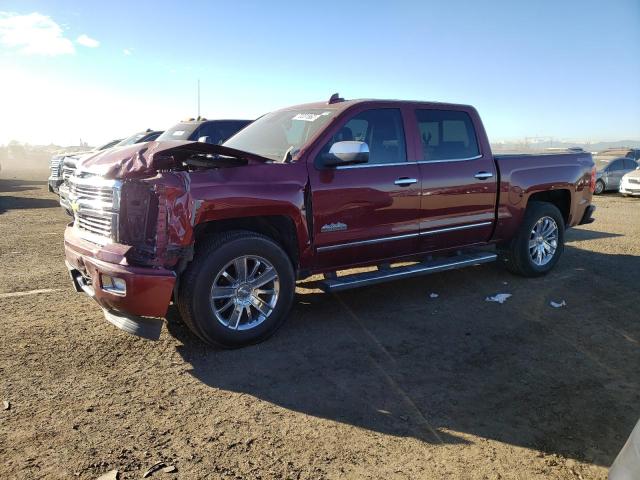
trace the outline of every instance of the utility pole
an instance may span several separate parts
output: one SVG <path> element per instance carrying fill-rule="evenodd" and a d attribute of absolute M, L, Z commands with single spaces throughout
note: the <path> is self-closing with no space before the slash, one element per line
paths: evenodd
<path fill-rule="evenodd" d="M 200 118 L 200 79 L 198 79 L 197 82 L 197 115 L 198 121 Z"/>

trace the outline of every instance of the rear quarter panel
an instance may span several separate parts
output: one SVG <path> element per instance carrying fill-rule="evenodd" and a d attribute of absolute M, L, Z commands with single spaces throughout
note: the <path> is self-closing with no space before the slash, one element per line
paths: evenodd
<path fill-rule="evenodd" d="M 499 196 L 497 208 L 497 221 L 494 237 L 494 242 L 507 241 L 513 237 L 520 225 L 529 200 L 534 193 L 558 190 L 566 190 L 570 196 L 570 204 L 566 226 L 576 226 L 591 201 L 592 195 L 590 188 L 591 171 L 594 165 L 591 155 L 583 153 L 569 154 L 514 155 L 500 155 L 495 157 L 500 175 Z"/>

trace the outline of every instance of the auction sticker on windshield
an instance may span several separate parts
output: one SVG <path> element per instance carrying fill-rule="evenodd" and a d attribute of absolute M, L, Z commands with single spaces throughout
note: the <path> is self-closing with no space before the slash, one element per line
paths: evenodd
<path fill-rule="evenodd" d="M 302 113 L 300 113 L 296 115 L 291 119 L 294 120 L 298 120 L 303 121 L 312 122 L 318 119 L 319 117 L 328 115 L 331 113 L 329 112 L 323 112 L 322 114 Z"/>

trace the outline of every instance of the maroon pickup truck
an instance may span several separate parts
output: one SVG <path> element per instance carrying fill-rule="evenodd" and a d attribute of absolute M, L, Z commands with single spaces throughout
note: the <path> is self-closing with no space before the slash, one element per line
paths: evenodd
<path fill-rule="evenodd" d="M 499 260 L 511 271 L 524 276 L 544 275 L 554 267 L 562 253 L 565 228 L 593 221 L 591 199 L 595 184 L 595 166 L 589 153 L 493 156 L 479 114 L 470 106 L 440 103 L 369 100 L 346 101 L 334 95 L 329 101 L 286 108 L 263 116 L 221 145 L 179 141 L 152 142 L 98 155 L 83 165 L 71 180 L 73 223 L 65 231 L 66 262 L 77 290 L 87 292 L 100 304 L 107 319 L 126 331 L 149 338 L 158 338 L 169 303 L 174 302 L 187 325 L 205 341 L 228 348 L 264 341 L 284 322 L 293 301 L 297 279 L 323 273 L 319 286 L 328 292 Z M 372 267 L 362 274 L 341 271 L 366 265 Z"/>

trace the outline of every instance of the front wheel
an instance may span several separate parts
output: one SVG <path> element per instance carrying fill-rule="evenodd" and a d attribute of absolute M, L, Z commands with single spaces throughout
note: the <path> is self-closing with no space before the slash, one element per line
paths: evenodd
<path fill-rule="evenodd" d="M 206 342 L 228 348 L 235 348 L 263 341 L 274 333 L 284 321 L 293 301 L 295 289 L 295 277 L 290 259 L 281 247 L 268 237 L 250 232 L 236 231 L 213 236 L 196 246 L 196 255 L 182 276 L 178 297 L 178 307 L 183 319 L 193 332 Z"/>
<path fill-rule="evenodd" d="M 519 230 L 515 236 L 502 252 L 502 258 L 506 266 L 511 272 L 528 277 L 534 277 L 543 275 L 549 272 L 558 261 L 564 247 L 564 236 L 565 224 L 561 213 L 557 207 L 551 203 L 534 201 L 529 203 Z"/>

